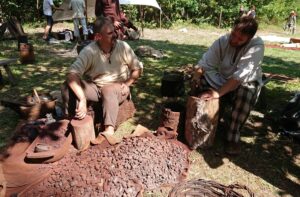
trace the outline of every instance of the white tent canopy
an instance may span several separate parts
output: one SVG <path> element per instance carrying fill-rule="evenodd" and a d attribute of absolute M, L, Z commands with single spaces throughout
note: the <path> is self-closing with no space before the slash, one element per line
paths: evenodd
<path fill-rule="evenodd" d="M 119 0 L 120 4 L 126 4 L 139 5 L 143 5 L 152 6 L 158 8 L 160 11 L 161 9 L 156 0 Z"/>

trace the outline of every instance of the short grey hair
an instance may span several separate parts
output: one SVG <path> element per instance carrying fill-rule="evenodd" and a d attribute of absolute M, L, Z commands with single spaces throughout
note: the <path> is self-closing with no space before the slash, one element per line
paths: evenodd
<path fill-rule="evenodd" d="M 102 29 L 105 25 L 113 25 L 113 22 L 110 17 L 106 17 L 100 16 L 99 18 L 98 16 L 94 23 L 94 33 L 101 33 Z"/>

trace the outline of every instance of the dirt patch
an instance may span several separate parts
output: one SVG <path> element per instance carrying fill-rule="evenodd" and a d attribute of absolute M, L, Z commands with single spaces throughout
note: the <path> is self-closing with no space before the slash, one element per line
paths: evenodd
<path fill-rule="evenodd" d="M 105 149 L 101 149 L 97 146 L 92 147 L 88 150 L 79 154 L 73 151 L 64 158 L 55 164 L 52 164 L 52 172 L 50 176 L 42 182 L 34 187 L 24 195 L 28 196 L 50 196 L 54 195 L 73 196 L 139 196 L 144 190 L 149 190 L 157 188 L 163 185 L 170 185 L 175 184 L 184 179 L 188 169 L 188 152 L 183 146 L 178 143 L 161 139 L 148 137 L 136 137 L 125 139 L 119 144 L 111 148 Z"/>

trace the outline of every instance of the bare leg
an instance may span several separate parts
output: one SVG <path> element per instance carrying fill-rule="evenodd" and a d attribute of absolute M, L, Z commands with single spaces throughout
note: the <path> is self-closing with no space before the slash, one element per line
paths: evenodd
<path fill-rule="evenodd" d="M 113 84 L 102 87 L 102 96 L 103 114 L 105 129 L 103 132 L 101 132 L 95 140 L 90 143 L 94 144 L 98 144 L 102 143 L 105 138 L 106 138 L 108 142 L 112 145 L 118 143 L 119 141 L 114 137 L 113 136 L 117 117 L 119 108 L 119 104 L 125 100 L 128 96 L 129 92 L 125 94 L 122 94 L 121 88 L 122 88 L 121 84 Z"/>
<path fill-rule="evenodd" d="M 49 32 L 51 28 L 50 24 L 49 26 L 48 24 L 45 28 L 44 32 L 43 39 L 47 39 L 49 35 Z"/>

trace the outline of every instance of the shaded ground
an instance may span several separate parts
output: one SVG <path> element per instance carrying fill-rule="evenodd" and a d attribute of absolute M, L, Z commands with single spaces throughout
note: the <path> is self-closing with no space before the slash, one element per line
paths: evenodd
<path fill-rule="evenodd" d="M 246 184 L 257 196 L 299 196 L 300 186 L 300 145 L 289 138 L 279 135 L 280 127 L 278 120 L 279 114 L 286 101 L 290 99 L 297 86 L 293 89 L 283 88 L 284 81 L 269 84 L 265 93 L 265 103 L 256 106 L 256 110 L 252 114 L 242 134 L 242 144 L 243 154 L 237 157 L 229 157 L 223 153 L 223 136 L 226 131 L 221 127 L 217 133 L 215 145 L 211 149 L 193 151 L 190 156 L 191 167 L 188 173 L 188 179 L 208 179 L 227 185 L 234 183 Z M 165 58 L 158 60 L 147 58 L 142 59 L 145 67 L 143 76 L 138 82 L 133 90 L 133 99 L 136 105 L 137 111 L 134 118 L 119 127 L 117 135 L 123 135 L 133 130 L 137 124 L 141 124 L 152 130 L 157 129 L 160 112 L 165 100 L 160 97 L 160 80 L 165 69 L 177 69 L 183 65 L 196 63 L 212 41 L 227 31 L 216 29 L 202 30 L 189 27 L 187 33 L 181 33 L 179 29 L 167 30 L 153 30 L 145 29 L 144 36 L 141 40 L 129 43 L 134 48 L 140 45 L 148 45 L 164 51 Z M 40 90 L 58 90 L 64 78 L 64 73 L 76 55 L 74 44 L 67 44 L 49 45 L 41 40 L 42 27 L 28 31 L 34 44 L 37 63 L 28 65 L 16 65 L 12 66 L 14 74 L 20 81 L 18 86 L 12 87 L 6 82 L 0 93 L 0 97 L 13 98 L 17 95 L 24 95 L 30 92 L 34 87 Z M 284 74 L 295 79 L 294 83 L 299 85 L 300 65 L 299 60 L 280 57 L 281 49 L 267 49 L 264 64 L 264 70 L 273 73 Z M 7 141 L 18 121 L 16 114 L 8 109 L 0 107 L 1 137 L 1 147 Z M 0 41 L 1 48 L 0 57 L 17 56 L 19 52 L 15 51 L 16 41 Z M 145 196 L 166 196 L 169 188 L 146 193 Z M 292 57 L 300 56 L 299 51 L 294 51 L 286 55 Z M 185 103 L 185 98 L 181 98 L 180 102 Z M 56 26 L 57 29 L 63 26 Z M 267 32 L 258 32 L 262 34 Z"/>

